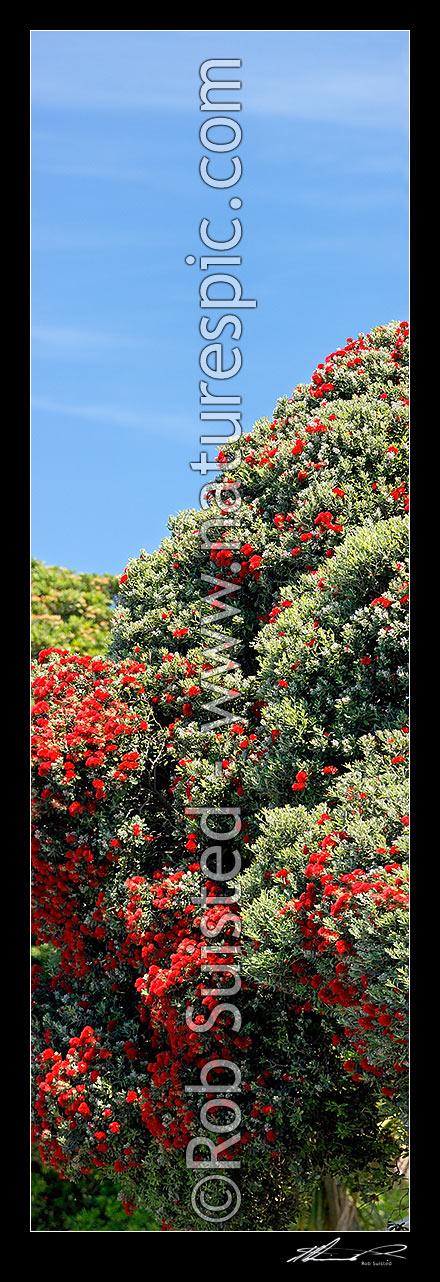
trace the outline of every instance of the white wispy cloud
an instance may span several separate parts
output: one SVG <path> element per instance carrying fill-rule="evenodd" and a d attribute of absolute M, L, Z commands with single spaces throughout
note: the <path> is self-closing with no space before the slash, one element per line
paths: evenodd
<path fill-rule="evenodd" d="M 153 245 L 152 237 L 130 229 L 119 231 L 104 226 L 74 225 L 63 221 L 62 225 L 43 226 L 38 224 L 35 219 L 32 235 L 32 251 L 60 252 L 64 254 L 68 250 L 86 251 L 93 250 L 105 252 L 111 250 L 138 249 L 150 253 L 159 249 L 169 248 L 169 239 L 156 237 Z"/>
<path fill-rule="evenodd" d="M 407 31 L 331 31 L 269 31 L 210 31 L 210 44 L 220 55 L 230 48 L 241 55 L 243 67 L 235 75 L 243 82 L 242 101 L 247 112 L 309 121 L 405 128 L 408 96 Z M 78 32 L 34 32 L 33 47 L 32 93 L 34 104 L 79 109 L 113 111 L 133 110 L 144 111 L 196 110 L 198 102 L 198 66 L 207 56 L 206 34 L 198 31 Z"/>
<path fill-rule="evenodd" d="M 139 430 L 149 435 L 162 436 L 181 439 L 186 432 L 190 433 L 197 426 L 189 416 L 156 414 L 150 415 L 135 412 L 113 404 L 76 404 L 56 401 L 46 397 L 34 395 L 31 402 L 32 409 L 59 416 L 83 420 L 101 425 L 107 425 Z"/>
<path fill-rule="evenodd" d="M 113 334 L 106 332 L 70 327 L 56 326 L 34 325 L 32 329 L 32 341 L 34 348 L 44 348 L 49 353 L 59 352 L 65 354 L 83 354 L 88 351 L 122 349 L 143 349 L 146 345 L 146 340 L 130 336 Z"/>

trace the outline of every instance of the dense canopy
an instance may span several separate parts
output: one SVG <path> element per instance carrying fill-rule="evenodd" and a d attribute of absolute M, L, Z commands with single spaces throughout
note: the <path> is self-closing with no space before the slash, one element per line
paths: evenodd
<path fill-rule="evenodd" d="M 35 1133 L 43 1160 L 71 1180 L 96 1169 L 115 1175 L 127 1212 L 141 1205 L 171 1229 L 287 1229 L 325 1177 L 364 1197 L 389 1187 L 406 1142 L 407 795 L 407 324 L 394 322 L 348 342 L 319 365 L 310 382 L 278 401 L 272 422 L 262 418 L 250 433 L 219 451 L 220 472 L 206 486 L 203 508 L 170 518 L 170 533 L 157 552 L 130 560 L 120 580 L 109 650 L 48 648 L 40 652 L 34 673 L 34 929 L 45 958 L 34 967 L 35 1037 Z M 187 1147 L 197 1135 L 221 1144 L 221 1110 L 212 1109 L 201 1125 L 197 1098 L 186 1090 L 212 1058 L 240 1067 L 238 1134 L 222 1157 L 242 1189 L 239 1213 L 223 1225 L 197 1220 L 190 1197 L 199 1172 L 186 1166 Z M 233 818 L 235 860 L 221 886 L 206 855 L 201 815 L 227 849 Z M 217 1093 L 231 1081 L 225 1066 L 219 1069 Z M 213 945 L 201 931 L 203 908 Z"/>

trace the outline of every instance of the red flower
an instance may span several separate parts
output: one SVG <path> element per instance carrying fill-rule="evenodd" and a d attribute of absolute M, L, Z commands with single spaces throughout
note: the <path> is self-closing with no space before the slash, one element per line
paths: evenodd
<path fill-rule="evenodd" d="M 307 782 L 308 778 L 308 773 L 305 771 L 299 771 L 296 775 L 296 780 L 291 786 L 294 791 L 298 790 L 302 790 L 305 786 Z"/>

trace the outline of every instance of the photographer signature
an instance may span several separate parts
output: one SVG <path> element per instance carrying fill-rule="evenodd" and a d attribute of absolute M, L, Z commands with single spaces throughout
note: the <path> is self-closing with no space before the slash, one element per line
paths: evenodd
<path fill-rule="evenodd" d="M 341 1240 L 338 1236 L 331 1242 L 309 1248 L 299 1248 L 296 1255 L 287 1260 L 287 1263 L 302 1261 L 307 1262 L 311 1261 L 326 1262 L 338 1260 L 345 1261 L 355 1261 L 364 1256 L 373 1256 L 402 1257 L 407 1248 L 405 1244 L 388 1244 L 358 1251 L 348 1247 L 338 1247 Z"/>

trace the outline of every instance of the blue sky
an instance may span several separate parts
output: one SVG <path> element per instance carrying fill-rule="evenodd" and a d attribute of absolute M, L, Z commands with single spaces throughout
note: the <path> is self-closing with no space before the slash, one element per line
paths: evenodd
<path fill-rule="evenodd" d="M 143 547 L 151 552 L 167 531 L 168 514 L 198 504 L 199 480 L 188 464 L 199 457 L 200 271 L 185 264 L 185 255 L 200 252 L 198 227 L 205 215 L 224 237 L 230 192 L 210 192 L 200 178 L 199 66 L 206 58 L 241 58 L 241 110 L 243 178 L 233 192 L 243 200 L 240 279 L 245 297 L 258 299 L 258 308 L 243 312 L 242 369 L 228 387 L 241 395 L 244 430 L 273 410 L 278 397 L 309 377 L 318 362 L 351 335 L 408 315 L 408 35 L 407 31 L 33 31 L 32 38 L 32 500 L 33 556 L 80 571 L 117 572 Z"/>

